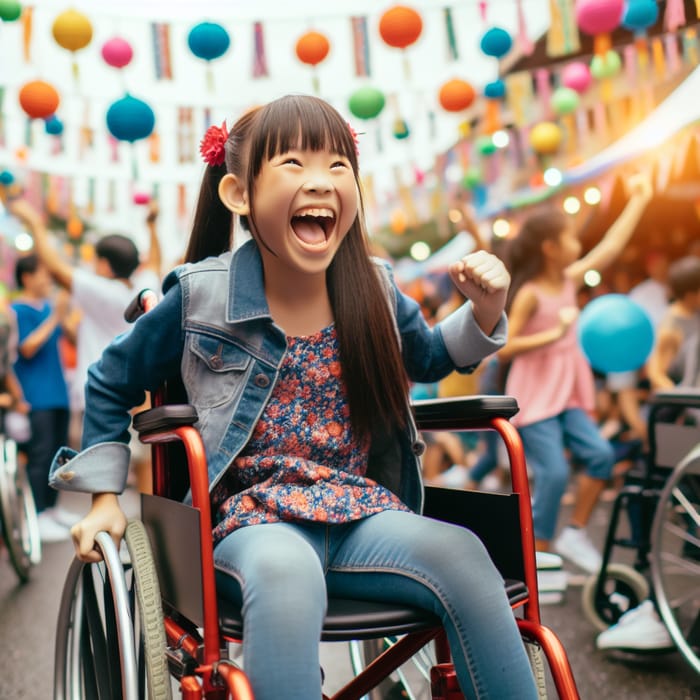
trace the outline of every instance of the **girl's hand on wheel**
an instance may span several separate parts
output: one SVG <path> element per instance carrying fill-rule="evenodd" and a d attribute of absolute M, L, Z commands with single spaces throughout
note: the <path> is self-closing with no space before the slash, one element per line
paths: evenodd
<path fill-rule="evenodd" d="M 71 533 L 77 556 L 80 560 L 89 563 L 102 561 L 102 555 L 99 550 L 95 548 L 95 539 L 98 532 L 105 531 L 110 535 L 118 548 L 127 526 L 127 519 L 120 506 L 116 494 L 112 493 L 94 494 L 91 510 L 83 519 L 71 528 Z"/>

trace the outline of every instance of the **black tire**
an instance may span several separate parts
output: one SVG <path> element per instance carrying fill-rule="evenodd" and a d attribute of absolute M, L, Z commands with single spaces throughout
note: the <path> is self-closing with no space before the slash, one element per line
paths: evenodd
<path fill-rule="evenodd" d="M 75 558 L 68 572 L 60 605 L 56 634 L 54 673 L 54 700 L 74 700 L 79 697 L 88 700 L 115 700 L 130 699 L 169 700 L 171 696 L 170 678 L 165 657 L 166 648 L 159 588 L 147 536 L 140 522 L 130 521 L 125 538 L 131 561 L 123 566 L 118 573 L 126 590 L 125 603 L 115 603 L 114 591 L 120 584 L 105 563 L 86 564 Z M 123 684 L 125 665 L 129 666 L 131 656 L 134 660 L 135 673 Z M 128 628 L 123 639 L 119 631 Z"/>
<path fill-rule="evenodd" d="M 650 560 L 653 587 L 659 612 L 677 648 L 691 667 L 700 675 L 700 444 L 674 469 L 668 478 L 659 499 L 652 527 L 652 546 Z"/>
<path fill-rule="evenodd" d="M 32 567 L 41 561 L 41 543 L 39 534 L 37 516 L 33 495 L 23 465 L 18 463 L 16 442 L 0 435 L 0 526 L 8 551 L 10 561 L 20 581 L 24 583 L 29 580 Z"/>
<path fill-rule="evenodd" d="M 597 595 L 598 574 L 592 576 L 587 579 L 582 590 L 582 605 L 585 616 L 594 626 L 598 631 L 603 631 L 616 623 L 623 614 L 636 606 L 648 597 L 650 589 L 649 584 L 645 577 L 632 567 L 623 564 L 609 563 L 605 570 L 602 595 Z"/>

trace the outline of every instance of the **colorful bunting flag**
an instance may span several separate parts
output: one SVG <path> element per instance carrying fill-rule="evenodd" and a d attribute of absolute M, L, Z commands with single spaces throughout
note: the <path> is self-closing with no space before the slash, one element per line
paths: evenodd
<path fill-rule="evenodd" d="M 156 78 L 159 80 L 170 80 L 173 78 L 170 48 L 170 24 L 154 22 L 151 26 L 154 56 Z"/>
<path fill-rule="evenodd" d="M 254 49 L 252 77 L 256 79 L 269 76 L 269 74 L 265 49 L 264 34 L 263 23 L 257 20 L 253 25 L 253 51 Z"/>
<path fill-rule="evenodd" d="M 351 25 L 353 41 L 353 46 L 355 73 L 356 77 L 367 77 L 371 76 L 369 45 L 367 25 L 367 18 L 363 16 L 351 17 Z"/>
<path fill-rule="evenodd" d="M 547 33 L 547 56 L 556 57 L 578 52 L 580 48 L 580 40 L 575 13 L 574 0 L 550 0 L 550 27 Z"/>

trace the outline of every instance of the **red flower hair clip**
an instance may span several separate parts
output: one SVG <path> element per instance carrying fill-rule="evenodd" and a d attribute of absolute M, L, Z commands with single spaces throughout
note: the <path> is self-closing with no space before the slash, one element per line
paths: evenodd
<path fill-rule="evenodd" d="M 358 133 L 352 126 L 349 122 L 346 122 L 349 130 L 354 142 L 355 146 L 356 155 L 359 156 L 359 142 Z"/>
<path fill-rule="evenodd" d="M 200 143 L 199 149 L 204 161 L 211 166 L 219 166 L 223 164 L 225 160 L 225 144 L 228 137 L 228 132 L 225 120 L 220 127 L 213 125 L 208 128 Z"/>

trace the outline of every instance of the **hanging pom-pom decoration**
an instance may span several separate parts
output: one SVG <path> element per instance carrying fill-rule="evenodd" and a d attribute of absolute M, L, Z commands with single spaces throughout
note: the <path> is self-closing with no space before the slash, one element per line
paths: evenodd
<path fill-rule="evenodd" d="M 378 89 L 368 85 L 359 88 L 351 94 L 348 103 L 348 107 L 351 113 L 356 117 L 363 120 L 368 121 L 372 120 L 379 116 L 386 104 L 386 99 L 384 94 Z M 377 150 L 381 152 L 382 148 L 379 128 L 377 131 Z"/>
<path fill-rule="evenodd" d="M 624 12 L 622 20 L 622 26 L 634 33 L 634 43 L 637 54 L 638 62 L 640 71 L 645 72 L 649 64 L 649 52 L 647 36 L 647 29 L 657 21 L 658 15 L 658 6 L 655 0 L 629 0 Z"/>
<path fill-rule="evenodd" d="M 0 20 L 7 22 L 13 22 L 19 19 L 22 14 L 22 8 L 21 3 L 16 0 L 0 0 Z"/>
<path fill-rule="evenodd" d="M 560 77 L 561 84 L 566 87 L 576 91 L 580 95 L 584 94 L 590 86 L 592 79 L 589 67 L 584 63 L 580 61 L 575 61 L 566 65 L 562 71 Z"/>
<path fill-rule="evenodd" d="M 37 80 L 25 83 L 19 91 L 18 99 L 21 107 L 30 119 L 48 119 L 56 113 L 60 100 L 59 94 L 53 86 L 45 81 Z"/>
<path fill-rule="evenodd" d="M 421 35 L 423 27 L 422 17 L 417 11 L 410 7 L 401 5 L 395 5 L 383 13 L 379 22 L 379 33 L 384 42 L 389 46 L 401 49 L 403 53 L 403 60 L 405 79 L 410 80 L 410 66 L 405 49 L 415 43 Z"/>
<path fill-rule="evenodd" d="M 72 65 L 73 75 L 77 82 L 79 78 L 79 70 L 77 61 L 75 56 L 76 52 L 88 46 L 92 40 L 93 30 L 90 20 L 82 13 L 72 9 L 59 14 L 55 19 L 52 26 L 52 34 L 57 44 L 73 54 Z"/>
<path fill-rule="evenodd" d="M 575 7 L 577 26 L 585 33 L 594 36 L 594 55 L 603 57 L 611 48 L 611 42 L 610 33 L 619 26 L 623 16 L 625 4 L 624 0 L 577 0 Z"/>
<path fill-rule="evenodd" d="M 327 56 L 330 50 L 330 43 L 327 37 L 322 33 L 315 31 L 309 31 L 302 35 L 297 41 L 295 47 L 295 52 L 297 57 L 301 62 L 311 66 L 313 71 L 312 80 L 313 89 L 317 95 L 320 91 L 320 87 L 318 75 L 316 71 L 316 66 L 322 62 Z"/>
<path fill-rule="evenodd" d="M 486 98 L 483 131 L 488 134 L 492 133 L 500 128 L 500 104 L 505 97 L 506 93 L 505 83 L 501 80 L 495 80 L 484 87 L 484 97 Z M 480 49 L 486 55 L 500 60 L 512 49 L 512 38 L 507 31 L 499 27 L 492 27 L 483 34 L 480 41 Z"/>
<path fill-rule="evenodd" d="M 153 131 L 155 124 L 155 115 L 149 104 L 128 94 L 114 102 L 109 108 L 106 115 L 106 122 L 110 134 L 119 141 L 126 141 L 132 144 L 132 176 L 134 181 L 138 181 L 138 172 L 136 156 L 133 145 L 137 141 L 149 137 Z"/>
<path fill-rule="evenodd" d="M 128 41 L 120 37 L 114 37 L 104 43 L 101 50 L 101 54 L 105 62 L 110 66 L 119 69 L 123 68 L 130 63 L 133 57 L 133 49 Z"/>
<path fill-rule="evenodd" d="M 207 22 L 203 22 L 193 26 L 188 35 L 188 46 L 193 55 L 207 62 L 207 86 L 210 91 L 214 90 L 213 77 L 210 62 L 221 57 L 228 51 L 231 42 L 229 34 L 224 27 L 219 24 Z"/>

